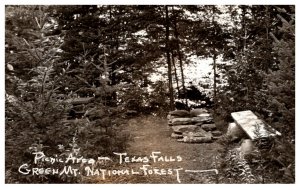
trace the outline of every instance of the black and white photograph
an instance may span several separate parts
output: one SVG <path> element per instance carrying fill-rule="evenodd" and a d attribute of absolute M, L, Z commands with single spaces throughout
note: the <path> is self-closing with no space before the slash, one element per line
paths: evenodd
<path fill-rule="evenodd" d="M 5 123 L 3 138 L 5 167 L 3 171 L 5 184 L 295 184 L 296 157 L 295 110 L 295 33 L 296 14 L 295 4 L 215 4 L 207 5 L 200 2 L 192 4 L 102 4 L 97 4 L 40 5 L 32 4 L 5 4 L 5 17 L 3 23 L 5 37 L 3 41 L 5 82 L 5 98 L 3 119 Z"/>

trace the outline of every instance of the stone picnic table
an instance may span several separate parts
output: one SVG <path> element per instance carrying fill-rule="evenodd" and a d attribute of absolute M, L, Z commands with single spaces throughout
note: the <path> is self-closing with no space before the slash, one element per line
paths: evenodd
<path fill-rule="evenodd" d="M 277 131 L 269 125 L 267 124 L 262 120 L 257 117 L 252 111 L 248 110 L 244 111 L 236 112 L 231 113 L 231 115 L 237 125 L 248 135 L 251 140 L 254 140 L 262 138 L 266 138 L 276 136 L 281 136 L 281 133 Z"/>

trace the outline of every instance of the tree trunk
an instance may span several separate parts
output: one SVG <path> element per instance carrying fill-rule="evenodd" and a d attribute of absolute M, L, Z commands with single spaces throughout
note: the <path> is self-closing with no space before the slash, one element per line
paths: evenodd
<path fill-rule="evenodd" d="M 108 77 L 109 77 L 108 73 L 107 62 L 106 52 L 106 48 L 104 45 L 103 49 L 104 61 L 103 60 L 104 74 L 104 78 L 106 81 Z M 108 105 L 107 104 L 107 100 L 105 95 L 104 97 L 103 95 L 102 100 L 104 102 L 104 106 Z M 105 81 L 102 85 L 104 85 L 103 88 L 104 91 L 106 91 L 107 86 L 107 82 Z M 102 73 L 101 72 L 99 78 L 101 81 L 102 75 Z"/>
<path fill-rule="evenodd" d="M 185 85 L 184 75 L 183 68 L 182 58 L 180 48 L 179 35 L 177 30 L 177 26 L 176 17 L 174 20 L 174 28 L 175 38 L 177 43 L 176 45 L 178 57 L 180 66 L 181 74 L 181 78 L 183 91 L 185 98 L 185 102 L 186 106 L 188 106 L 187 99 L 187 95 Z"/>
<path fill-rule="evenodd" d="M 216 76 L 217 72 L 216 74 L 216 61 L 217 57 L 216 46 L 215 40 L 214 38 L 212 42 L 213 48 L 213 69 L 214 73 L 213 84 L 214 97 L 213 95 L 214 107 L 215 110 L 216 108 L 217 97 L 216 99 L 217 92 L 216 83 L 217 83 Z M 214 28 L 216 28 L 215 23 L 215 15 L 214 16 L 213 14 L 212 22 L 213 22 Z M 215 14 L 215 8 L 214 6 L 213 8 L 213 12 L 214 15 Z M 214 32 L 215 34 L 216 36 L 216 31 Z"/>
<path fill-rule="evenodd" d="M 179 83 L 177 72 L 175 61 L 174 54 L 172 53 L 171 52 L 172 56 L 172 63 L 174 68 L 175 76 L 176 83 L 177 87 L 178 95 L 180 94 Z"/>
<path fill-rule="evenodd" d="M 217 54 L 216 56 L 215 46 L 214 48 L 213 63 L 214 77 L 213 81 L 214 83 L 213 82 L 214 96 L 213 98 L 214 102 L 214 108 L 216 108 L 216 106 L 215 106 L 217 101 L 216 94 L 217 94 L 216 91 L 217 91 L 216 86 L 217 81 L 216 80 L 216 62 Z"/>
<path fill-rule="evenodd" d="M 116 74 L 115 72 L 116 66 L 114 62 L 113 64 L 111 64 L 109 76 L 110 80 L 110 85 L 112 86 L 116 85 Z M 115 38 L 116 44 L 114 48 L 113 46 L 115 45 L 111 44 L 110 45 L 111 49 L 110 54 L 114 56 L 115 55 L 117 54 L 118 50 L 119 43 L 118 39 L 119 35 L 119 32 L 117 32 L 117 36 L 115 36 Z M 117 105 L 117 94 L 115 90 L 111 95 L 110 105 L 115 106 Z M 109 8 L 109 16 L 111 22 L 112 20 L 112 15 L 113 15 L 112 11 L 112 7 L 110 5 Z M 112 43 L 114 42 L 114 38 L 111 34 L 110 38 L 110 42 Z M 110 32 L 113 33 L 113 31 Z"/>
<path fill-rule="evenodd" d="M 244 6 L 242 6 L 242 31 L 244 32 L 243 43 L 243 53 L 245 56 L 246 46 L 247 31 L 246 29 L 246 7 Z"/>
<path fill-rule="evenodd" d="M 165 41 L 166 49 L 167 62 L 168 66 L 168 73 L 169 89 L 170 107 L 171 110 L 174 110 L 174 97 L 173 93 L 172 78 L 172 70 L 170 58 L 170 54 L 169 39 L 169 18 L 168 11 L 168 7 L 166 4 L 165 8 L 166 18 L 166 37 Z"/>
<path fill-rule="evenodd" d="M 265 20 L 266 24 L 266 40 L 265 45 L 267 48 L 269 52 L 267 54 L 267 60 L 263 66 L 265 72 L 268 73 L 270 63 L 272 62 L 272 59 L 269 53 L 270 52 L 272 52 L 272 49 L 271 44 L 273 44 L 269 42 L 269 35 L 270 19 L 270 13 L 269 8 L 270 7 L 266 6 L 266 19 L 265 17 L 266 21 Z"/>

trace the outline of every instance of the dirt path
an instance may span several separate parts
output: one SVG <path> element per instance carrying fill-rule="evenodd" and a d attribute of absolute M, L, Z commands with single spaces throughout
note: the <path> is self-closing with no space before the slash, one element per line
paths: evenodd
<path fill-rule="evenodd" d="M 216 169 L 220 154 L 218 150 L 222 148 L 220 144 L 216 143 L 191 144 L 178 142 L 174 139 L 170 138 L 171 133 L 171 129 L 168 127 L 166 119 L 149 116 L 147 117 L 142 117 L 130 119 L 125 129 L 130 132 L 132 140 L 126 154 L 131 159 L 140 157 L 142 158 L 147 157 L 150 161 L 145 163 L 139 162 L 133 162 L 123 165 L 124 167 L 132 169 L 136 171 L 140 170 L 140 174 L 135 175 L 119 176 L 113 177 L 106 183 L 169 183 L 194 183 L 218 183 L 217 176 L 213 171 L 201 173 L 193 173 L 185 170 L 207 170 Z M 164 157 L 164 161 L 158 161 L 157 157 L 155 163 L 150 155 L 154 152 L 161 152 L 153 154 Z M 147 175 L 145 175 L 144 170 L 140 169 L 143 165 L 147 165 Z M 160 169 L 158 170 L 161 175 L 157 174 L 148 174 L 154 172 L 153 168 Z M 168 161 L 173 158 L 176 161 Z"/>

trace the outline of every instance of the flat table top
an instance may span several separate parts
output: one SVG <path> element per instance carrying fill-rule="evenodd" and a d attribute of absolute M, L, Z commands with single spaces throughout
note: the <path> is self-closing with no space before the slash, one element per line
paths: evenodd
<path fill-rule="evenodd" d="M 264 138 L 277 135 L 281 136 L 281 133 L 277 131 L 269 125 L 267 124 L 262 120 L 257 117 L 252 111 L 248 110 L 247 111 L 235 112 L 231 113 L 232 118 L 233 118 L 237 125 L 241 127 L 250 138 L 250 139 L 254 140 L 255 139 Z"/>

